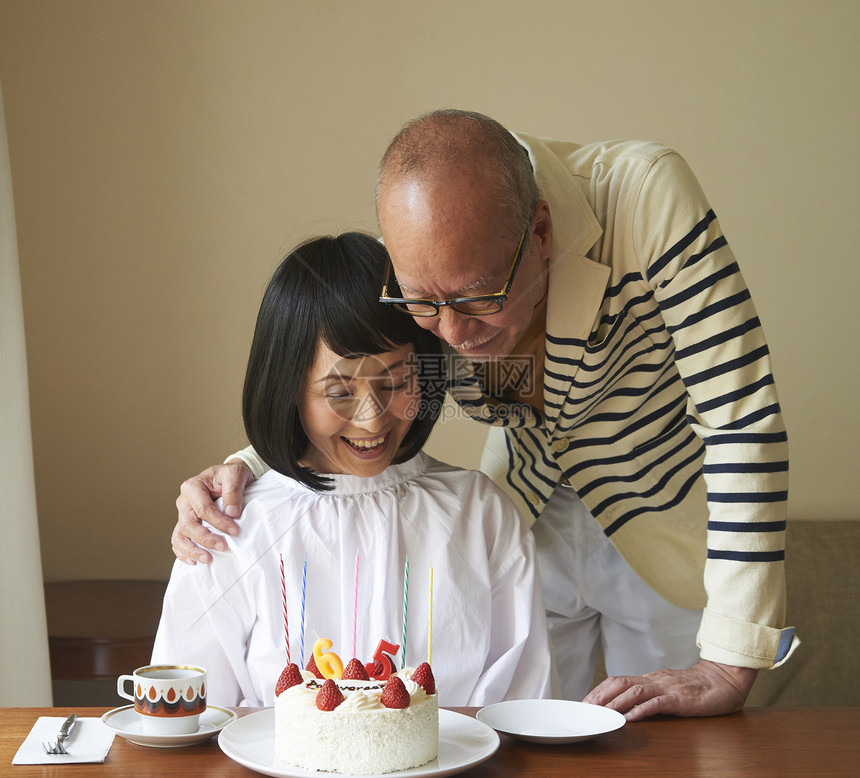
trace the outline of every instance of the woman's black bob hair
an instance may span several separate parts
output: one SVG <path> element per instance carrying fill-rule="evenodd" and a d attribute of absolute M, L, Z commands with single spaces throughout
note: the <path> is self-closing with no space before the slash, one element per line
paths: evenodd
<path fill-rule="evenodd" d="M 418 374 L 422 395 L 419 410 L 393 463 L 409 460 L 423 447 L 440 413 L 445 394 L 445 373 L 439 338 L 416 324 L 413 318 L 377 301 L 389 258 L 383 244 L 369 235 L 349 231 L 335 237 L 329 236 L 313 238 L 292 250 L 276 270 L 267 287 L 259 311 L 244 383 L 242 406 L 246 434 L 260 457 L 272 468 L 316 490 L 331 489 L 331 480 L 298 463 L 309 443 L 298 416 L 297 401 L 305 372 L 313 364 L 319 339 L 340 356 L 376 355 L 412 343 L 418 360 Z"/>

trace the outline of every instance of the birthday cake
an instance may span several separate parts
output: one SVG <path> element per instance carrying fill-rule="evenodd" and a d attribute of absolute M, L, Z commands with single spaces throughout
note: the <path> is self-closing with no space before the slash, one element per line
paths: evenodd
<path fill-rule="evenodd" d="M 345 773 L 380 774 L 417 767 L 435 759 L 438 753 L 438 698 L 430 665 L 423 663 L 416 669 L 406 668 L 381 678 L 372 678 L 357 659 L 353 659 L 338 678 L 325 678 L 311 661 L 303 672 L 294 663 L 284 670 L 276 686 L 275 717 L 275 749 L 278 759 L 308 770 Z"/>

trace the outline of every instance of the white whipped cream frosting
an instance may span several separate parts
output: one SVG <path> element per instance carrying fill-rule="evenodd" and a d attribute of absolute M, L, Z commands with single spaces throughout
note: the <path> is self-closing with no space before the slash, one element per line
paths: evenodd
<path fill-rule="evenodd" d="M 387 710 L 380 700 L 386 682 L 375 680 L 370 681 L 333 679 L 346 699 L 336 708 L 340 712 L 366 712 L 378 709 Z M 324 682 L 308 671 L 302 670 L 303 684 L 298 684 L 285 690 L 281 696 L 286 695 L 292 705 L 316 707 L 316 697 L 320 687 Z M 414 668 L 407 667 L 394 674 L 402 680 L 405 688 L 410 697 L 410 706 L 427 697 L 425 690 L 410 678 Z"/>

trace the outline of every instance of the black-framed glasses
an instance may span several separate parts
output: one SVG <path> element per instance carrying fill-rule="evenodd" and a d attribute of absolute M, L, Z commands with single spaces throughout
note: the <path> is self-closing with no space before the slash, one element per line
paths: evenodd
<path fill-rule="evenodd" d="M 436 300 L 396 297 L 389 296 L 388 290 L 392 275 L 392 264 L 389 260 L 379 302 L 392 305 L 399 311 L 418 317 L 429 317 L 438 316 L 440 307 L 449 306 L 460 313 L 475 316 L 483 316 L 495 314 L 502 310 L 504 302 L 507 301 L 518 267 L 522 258 L 531 221 L 530 220 L 522 233 L 512 265 L 502 290 L 494 294 L 455 298 L 447 300 Z M 393 287 L 400 292 L 395 280 Z"/>

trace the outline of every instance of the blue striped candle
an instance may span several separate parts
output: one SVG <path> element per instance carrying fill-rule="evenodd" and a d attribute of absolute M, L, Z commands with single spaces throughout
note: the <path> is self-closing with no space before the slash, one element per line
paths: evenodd
<path fill-rule="evenodd" d="M 406 667 L 406 652 L 407 630 L 408 585 L 409 565 L 408 554 L 405 561 L 404 570 L 403 608 L 402 621 L 402 642 L 401 669 Z"/>

